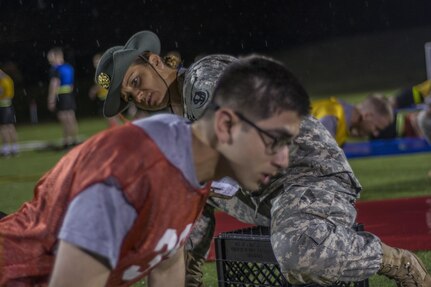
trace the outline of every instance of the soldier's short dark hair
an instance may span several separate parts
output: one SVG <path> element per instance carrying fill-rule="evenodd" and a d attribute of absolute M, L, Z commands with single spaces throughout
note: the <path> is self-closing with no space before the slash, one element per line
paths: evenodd
<path fill-rule="evenodd" d="M 216 105 L 229 107 L 242 112 L 255 120 L 268 118 L 279 112 L 291 110 L 296 112 L 301 116 L 308 115 L 310 108 L 310 99 L 305 89 L 295 76 L 281 63 L 273 59 L 264 56 L 253 55 L 242 58 L 228 66 L 221 76 L 214 91 L 214 96 L 213 100 Z"/>

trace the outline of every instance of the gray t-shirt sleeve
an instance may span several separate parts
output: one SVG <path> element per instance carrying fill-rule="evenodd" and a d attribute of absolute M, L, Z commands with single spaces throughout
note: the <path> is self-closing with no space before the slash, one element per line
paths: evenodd
<path fill-rule="evenodd" d="M 321 117 L 320 121 L 330 133 L 334 138 L 335 138 L 337 127 L 337 121 L 336 117 L 332 116 L 326 116 L 322 118 Z"/>
<path fill-rule="evenodd" d="M 107 259 L 113 269 L 116 265 L 118 260 L 122 242 L 127 233 L 131 227 L 137 215 L 136 211 L 125 199 L 121 191 L 116 185 L 109 182 L 93 184 L 82 192 L 71 202 L 66 213 L 58 238 L 81 248 L 99 255 Z"/>

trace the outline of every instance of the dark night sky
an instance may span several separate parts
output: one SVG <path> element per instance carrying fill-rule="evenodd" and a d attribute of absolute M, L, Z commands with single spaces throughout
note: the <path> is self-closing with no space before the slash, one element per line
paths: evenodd
<path fill-rule="evenodd" d="M 151 29 L 161 37 L 163 50 L 177 49 L 189 60 L 199 53 L 221 52 L 239 54 L 254 52 L 269 52 L 333 37 L 367 33 L 431 24 L 431 1 L 427 0 L 416 1 L 364 0 L 326 0 L 305 1 L 240 0 L 160 1 L 152 0 L 94 1 L 14 0 L 4 1 L 0 0 L 0 23 L 1 27 L 0 50 L 0 60 L 12 59 L 17 60 L 25 55 L 30 56 L 37 61 L 44 57 L 43 52 L 55 45 L 70 47 L 74 51 L 76 60 L 79 64 L 81 57 L 87 58 L 96 51 L 104 49 L 113 45 L 123 44 L 134 32 L 145 29 Z"/>
<path fill-rule="evenodd" d="M 228 53 L 236 55 L 257 52 L 268 54 L 278 51 L 334 38 L 371 34 L 385 31 L 425 26 L 431 26 L 431 0 L 404 1 L 382 0 L 298 0 L 294 1 L 282 0 L 171 0 L 124 0 L 120 1 L 96 0 L 0 0 L 0 62 L 12 61 L 17 64 L 27 84 L 47 82 L 48 66 L 45 54 L 52 45 L 65 47 L 69 59 L 76 67 L 77 78 L 91 78 L 94 71 L 91 62 L 92 55 L 111 46 L 124 44 L 131 35 L 138 31 L 148 29 L 157 33 L 161 39 L 163 53 L 172 50 L 179 50 L 188 65 L 196 55 L 203 53 Z"/>

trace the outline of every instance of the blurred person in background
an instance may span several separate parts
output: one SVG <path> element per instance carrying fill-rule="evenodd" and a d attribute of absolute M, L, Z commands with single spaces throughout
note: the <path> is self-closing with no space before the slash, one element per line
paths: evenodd
<path fill-rule="evenodd" d="M 14 96 L 14 83 L 11 77 L 1 70 L 0 71 L 0 133 L 2 141 L 2 145 L 0 153 L 1 156 L 5 157 L 17 155 L 19 153 L 19 149 L 17 141 L 17 134 L 15 126 L 16 121 L 15 112 L 12 101 Z"/>
<path fill-rule="evenodd" d="M 63 50 L 59 47 L 55 47 L 48 51 L 47 58 L 51 66 L 49 87 L 48 94 L 48 109 L 52 112 L 56 112 L 58 120 L 60 121 L 63 131 L 63 148 L 66 149 L 72 147 L 78 143 L 78 125 L 75 114 L 76 106 L 76 100 L 74 90 L 74 68 L 69 64 L 64 62 Z"/>
<path fill-rule="evenodd" d="M 392 105 L 394 109 L 406 108 L 413 107 L 424 102 L 425 98 L 429 96 L 431 92 L 431 79 L 425 81 L 411 87 L 403 89 L 402 91 L 395 96 L 389 98 Z"/>
<path fill-rule="evenodd" d="M 396 119 L 394 122 L 394 129 L 395 137 L 416 138 L 422 138 L 426 140 L 431 145 L 431 97 L 427 97 L 422 105 L 417 105 L 415 109 L 408 109 L 404 111 L 400 110 L 396 111 Z"/>
<path fill-rule="evenodd" d="M 349 137 L 359 137 L 378 136 L 380 132 L 392 123 L 393 119 L 393 110 L 387 98 L 379 94 L 371 94 L 358 104 L 353 105 L 334 97 L 312 101 L 312 110 L 311 114 L 321 122 L 335 139 L 340 146 L 343 146 Z"/>
<path fill-rule="evenodd" d="M 418 122 L 426 121 L 429 116 L 424 116 L 426 112 L 421 112 L 421 110 L 427 109 L 427 105 L 431 102 L 431 80 L 427 80 L 416 85 L 403 89 L 395 95 L 388 98 L 394 111 L 394 118 L 392 122 L 388 127 L 381 131 L 378 136 L 371 136 L 370 139 L 389 139 L 409 137 L 424 137 L 426 133 L 418 129 Z M 421 115 L 418 119 L 419 113 Z"/>
<path fill-rule="evenodd" d="M 431 97 L 428 97 L 425 101 L 424 109 L 418 112 L 416 118 L 418 134 L 426 139 L 429 144 L 431 145 Z"/>

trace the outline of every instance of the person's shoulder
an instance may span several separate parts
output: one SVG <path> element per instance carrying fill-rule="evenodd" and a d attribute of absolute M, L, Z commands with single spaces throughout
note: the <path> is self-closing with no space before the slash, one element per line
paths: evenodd
<path fill-rule="evenodd" d="M 187 120 L 183 117 L 175 114 L 167 113 L 158 113 L 146 118 L 136 120 L 135 122 L 144 121 L 166 122 L 175 121 L 183 121 Z"/>
<path fill-rule="evenodd" d="M 215 54 L 213 55 L 209 55 L 198 60 L 189 67 L 185 74 L 183 88 L 183 99 L 185 106 L 185 113 L 188 118 L 192 120 L 199 119 L 202 115 L 205 108 L 210 101 L 217 82 L 219 79 L 222 73 L 229 65 L 238 60 L 238 59 L 232 56 L 223 54 Z"/>
<path fill-rule="evenodd" d="M 203 76 L 208 76 L 207 73 L 215 72 L 217 74 L 225 69 L 226 66 L 238 60 L 238 59 L 230 55 L 224 54 L 213 54 L 204 57 L 193 63 L 186 71 L 186 75 L 192 74 L 196 77 Z"/>
<path fill-rule="evenodd" d="M 165 129 L 169 129 L 175 126 L 180 126 L 187 125 L 188 121 L 188 120 L 183 117 L 173 114 L 167 114 L 162 113 L 164 114 L 156 114 L 149 117 L 137 120 L 133 122 L 133 124 L 142 128 L 146 129 L 150 128 L 151 129 L 156 129 L 160 130 Z"/>
<path fill-rule="evenodd" d="M 190 122 L 186 119 L 177 115 L 169 114 L 158 114 L 133 122 L 134 125 L 143 130 L 146 135 L 157 145 L 159 149 L 171 162 L 175 162 L 179 158 L 178 162 L 182 162 L 183 156 L 191 146 L 192 135 Z"/>

